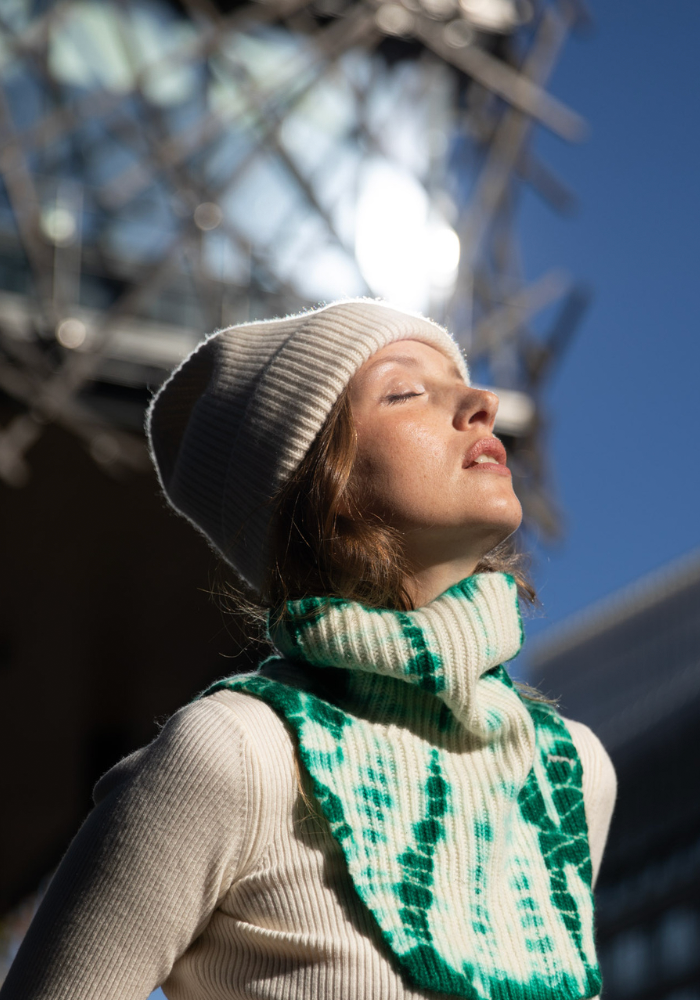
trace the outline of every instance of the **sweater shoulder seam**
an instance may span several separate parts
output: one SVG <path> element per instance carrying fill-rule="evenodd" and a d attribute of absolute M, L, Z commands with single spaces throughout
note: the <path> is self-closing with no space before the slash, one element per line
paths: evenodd
<path fill-rule="evenodd" d="M 257 741 L 251 732 L 245 720 L 228 699 L 216 698 L 222 691 L 218 691 L 204 697 L 202 701 L 210 699 L 227 710 L 235 718 L 240 731 L 244 738 L 244 752 L 248 751 L 250 761 L 257 774 L 256 786 L 260 789 L 254 822 L 246 840 L 249 846 L 245 857 L 239 858 L 236 866 L 238 878 L 256 869 L 266 845 L 261 842 L 260 832 L 262 824 L 262 815 L 265 805 L 263 798 L 265 791 L 265 783 L 261 780 L 264 768 Z M 251 806 L 252 798 L 248 776 L 246 773 L 245 789 L 246 799 L 246 817 L 251 816 L 252 810 Z M 253 697 L 242 692 L 228 692 L 243 696 L 248 700 L 263 703 Z M 229 888 L 233 881 L 232 877 L 229 882 Z"/>

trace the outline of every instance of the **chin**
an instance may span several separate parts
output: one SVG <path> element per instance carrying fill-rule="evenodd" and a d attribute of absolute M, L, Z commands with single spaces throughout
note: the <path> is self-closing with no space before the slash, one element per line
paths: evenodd
<path fill-rule="evenodd" d="M 495 529 L 499 528 L 504 531 L 506 536 L 514 532 L 520 525 L 522 521 L 522 508 L 519 500 L 513 491 L 510 489 L 501 495 L 493 496 L 486 499 L 473 510 L 474 520 L 481 521 L 486 525 L 492 525 Z"/>
<path fill-rule="evenodd" d="M 483 536 L 483 550 L 484 554 L 492 549 L 515 533 L 521 525 L 522 519 L 522 507 L 513 493 L 510 498 L 489 506 L 488 511 L 481 510 L 476 517 L 472 516 L 466 520 L 464 526 L 473 538 L 475 532 Z"/>

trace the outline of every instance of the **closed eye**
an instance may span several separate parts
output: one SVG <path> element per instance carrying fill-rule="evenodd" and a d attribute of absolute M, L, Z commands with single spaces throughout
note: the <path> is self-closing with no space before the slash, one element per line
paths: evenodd
<path fill-rule="evenodd" d="M 424 392 L 408 392 L 410 393 L 398 394 L 393 394 L 386 397 L 385 398 L 390 405 L 404 401 L 414 397 L 422 396 Z"/>

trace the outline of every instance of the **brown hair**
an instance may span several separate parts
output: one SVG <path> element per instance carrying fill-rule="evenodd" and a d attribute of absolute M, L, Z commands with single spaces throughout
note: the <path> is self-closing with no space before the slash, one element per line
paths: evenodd
<path fill-rule="evenodd" d="M 374 606 L 406 611 L 414 608 L 406 586 L 408 574 L 400 532 L 379 519 L 360 514 L 360 500 L 351 474 L 357 454 L 357 440 L 348 393 L 344 390 L 335 403 L 309 452 L 274 500 L 272 547 L 272 565 L 262 598 L 268 608 L 279 607 L 284 601 L 309 596 L 337 596 Z M 474 572 L 502 571 L 513 575 L 523 600 L 534 604 L 535 592 L 524 565 L 524 558 L 508 541 L 496 547 L 480 561 Z"/>

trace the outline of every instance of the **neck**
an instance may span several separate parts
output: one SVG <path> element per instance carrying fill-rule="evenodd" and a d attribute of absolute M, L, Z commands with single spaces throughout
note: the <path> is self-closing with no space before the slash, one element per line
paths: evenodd
<path fill-rule="evenodd" d="M 427 529 L 405 531 L 403 537 L 404 553 L 407 561 L 408 571 L 406 579 L 406 588 L 415 609 L 426 605 L 455 584 L 474 574 L 485 554 L 504 540 L 503 530 L 492 529 L 483 529 L 468 536 L 462 531 L 454 532 Z"/>
<path fill-rule="evenodd" d="M 456 583 L 474 574 L 479 559 L 472 558 L 464 559 L 459 558 L 414 569 L 412 568 L 406 584 L 406 589 L 416 609 L 429 603 Z"/>

